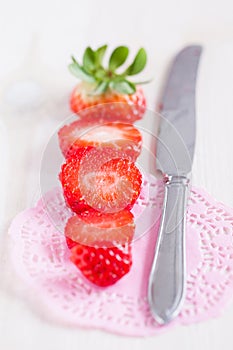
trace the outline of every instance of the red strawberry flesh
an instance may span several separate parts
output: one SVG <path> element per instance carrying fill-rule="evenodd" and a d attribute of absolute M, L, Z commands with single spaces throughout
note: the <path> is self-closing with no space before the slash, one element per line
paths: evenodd
<path fill-rule="evenodd" d="M 63 188 L 63 192 L 67 203 L 74 212 L 79 213 L 86 210 L 94 210 L 107 213 L 117 212 L 124 209 L 131 209 L 138 197 L 141 189 L 142 177 L 140 172 L 134 163 L 126 159 L 110 157 L 111 149 L 110 154 L 104 150 L 89 147 L 79 150 L 65 161 L 67 162 L 61 168 L 60 178 Z"/>
<path fill-rule="evenodd" d="M 71 247 L 71 254 L 70 259 L 86 278 L 92 283 L 100 287 L 106 287 L 114 284 L 129 272 L 132 265 L 131 245 L 127 244 L 119 248 L 115 247 L 107 248 L 109 247 L 94 247 L 83 245 L 79 243 L 73 243 L 69 238 L 69 245 L 73 247 Z"/>
<path fill-rule="evenodd" d="M 86 245 L 94 246 L 98 245 L 100 246 L 106 245 L 109 247 L 116 245 L 122 244 L 131 243 L 134 234 L 135 226 L 133 218 L 133 215 L 130 211 L 124 210 L 119 212 L 115 213 L 108 214 L 90 211 L 84 212 L 79 215 L 75 215 L 70 218 L 69 219 L 66 225 L 65 232 L 65 236 L 75 242 Z"/>
<path fill-rule="evenodd" d="M 78 120 L 60 129 L 58 134 L 60 147 L 64 156 L 67 158 L 75 151 L 80 148 L 89 146 L 98 147 L 109 147 L 114 149 L 121 153 L 126 157 L 133 161 L 139 156 L 142 145 L 142 136 L 138 129 L 131 124 L 115 122 L 101 123 L 93 123 L 81 120 Z"/>

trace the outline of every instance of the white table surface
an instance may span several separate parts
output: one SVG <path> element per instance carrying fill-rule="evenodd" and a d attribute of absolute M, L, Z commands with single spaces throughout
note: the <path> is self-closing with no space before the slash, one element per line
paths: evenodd
<path fill-rule="evenodd" d="M 79 55 L 87 45 L 97 46 L 109 42 L 112 47 L 119 44 L 129 44 L 134 51 L 143 45 L 148 50 L 149 60 L 144 77 L 154 77 L 154 81 L 145 88 L 149 108 L 154 108 L 168 63 L 177 50 L 190 43 L 201 43 L 205 48 L 199 74 L 197 90 L 197 144 L 193 172 L 193 183 L 207 189 L 213 196 L 229 205 L 233 206 L 233 162 L 232 158 L 233 140 L 232 134 L 233 126 L 233 5 L 232 0 L 221 0 L 132 1 L 120 0 L 116 2 L 104 0 L 31 1 L 27 0 L 15 1 L 1 2 L 0 21 L 0 43 L 1 47 L 0 62 L 0 162 L 1 166 L 0 179 L 1 201 L 0 205 L 1 235 L 0 304 L 0 350 L 31 349 L 37 350 L 92 349 L 142 349 L 169 349 L 229 350 L 233 348 L 233 305 L 226 310 L 222 317 L 197 325 L 177 328 L 157 337 L 141 338 L 120 337 L 99 331 L 90 331 L 63 327 L 50 323 L 30 309 L 24 297 L 25 287 L 13 278 L 10 269 L 6 264 L 7 229 L 14 216 L 23 209 L 34 204 L 40 192 L 39 184 L 40 160 L 47 142 L 61 121 L 69 114 L 67 101 L 69 93 L 76 80 L 68 74 L 66 67 L 71 53 Z"/>

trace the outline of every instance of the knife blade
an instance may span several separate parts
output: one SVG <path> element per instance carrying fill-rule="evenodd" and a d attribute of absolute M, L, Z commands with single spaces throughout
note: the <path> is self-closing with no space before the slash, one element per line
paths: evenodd
<path fill-rule="evenodd" d="M 162 217 L 156 246 L 154 259 L 150 275 L 148 289 L 148 300 L 152 314 L 157 321 L 161 324 L 165 324 L 171 322 L 179 313 L 185 294 L 185 276 L 186 272 L 185 253 L 185 231 L 186 209 L 188 194 L 188 187 L 194 153 L 195 139 L 195 94 L 196 80 L 199 62 L 202 50 L 201 46 L 194 45 L 184 48 L 175 58 L 173 63 L 167 80 L 162 99 L 160 112 L 161 116 L 159 136 L 157 142 L 157 169 L 161 170 L 164 176 L 165 190 L 163 209 Z"/>

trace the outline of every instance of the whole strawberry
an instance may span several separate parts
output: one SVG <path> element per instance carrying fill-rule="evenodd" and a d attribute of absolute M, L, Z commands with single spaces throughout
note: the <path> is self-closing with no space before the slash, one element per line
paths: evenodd
<path fill-rule="evenodd" d="M 106 45 L 99 48 L 95 51 L 89 47 L 85 50 L 82 65 L 79 64 L 73 56 L 72 62 L 69 66 L 70 72 L 82 81 L 74 89 L 70 99 L 70 104 L 72 111 L 78 114 L 80 118 L 85 118 L 86 120 L 123 121 L 131 123 L 142 118 L 146 107 L 146 101 L 142 88 L 137 86 L 143 83 L 137 83 L 130 81 L 130 77 L 140 73 L 145 67 L 147 58 L 145 50 L 142 48 L 138 51 L 133 61 L 127 68 L 120 72 L 118 70 L 125 62 L 129 54 L 129 49 L 124 46 L 117 47 L 111 54 L 107 67 L 103 67 L 103 60 L 108 46 Z"/>

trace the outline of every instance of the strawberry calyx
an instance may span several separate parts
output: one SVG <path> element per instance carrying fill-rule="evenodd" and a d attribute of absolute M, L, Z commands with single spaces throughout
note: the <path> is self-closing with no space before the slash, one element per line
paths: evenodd
<path fill-rule="evenodd" d="M 110 56 L 107 67 L 104 68 L 103 61 L 107 48 L 107 44 L 94 51 L 91 47 L 87 47 L 83 56 L 82 64 L 79 64 L 76 59 L 72 56 L 72 62 L 69 66 L 69 70 L 73 75 L 82 80 L 93 85 L 93 89 L 88 93 L 91 95 L 100 95 L 105 93 L 108 91 L 114 91 L 121 94 L 132 94 L 136 92 L 136 85 L 146 83 L 148 82 L 133 82 L 129 80 L 129 77 L 139 74 L 145 67 L 147 60 L 147 55 L 144 48 L 139 49 L 132 63 L 121 73 L 118 70 L 127 60 L 129 53 L 129 48 L 125 46 L 120 46 L 113 50 Z"/>

